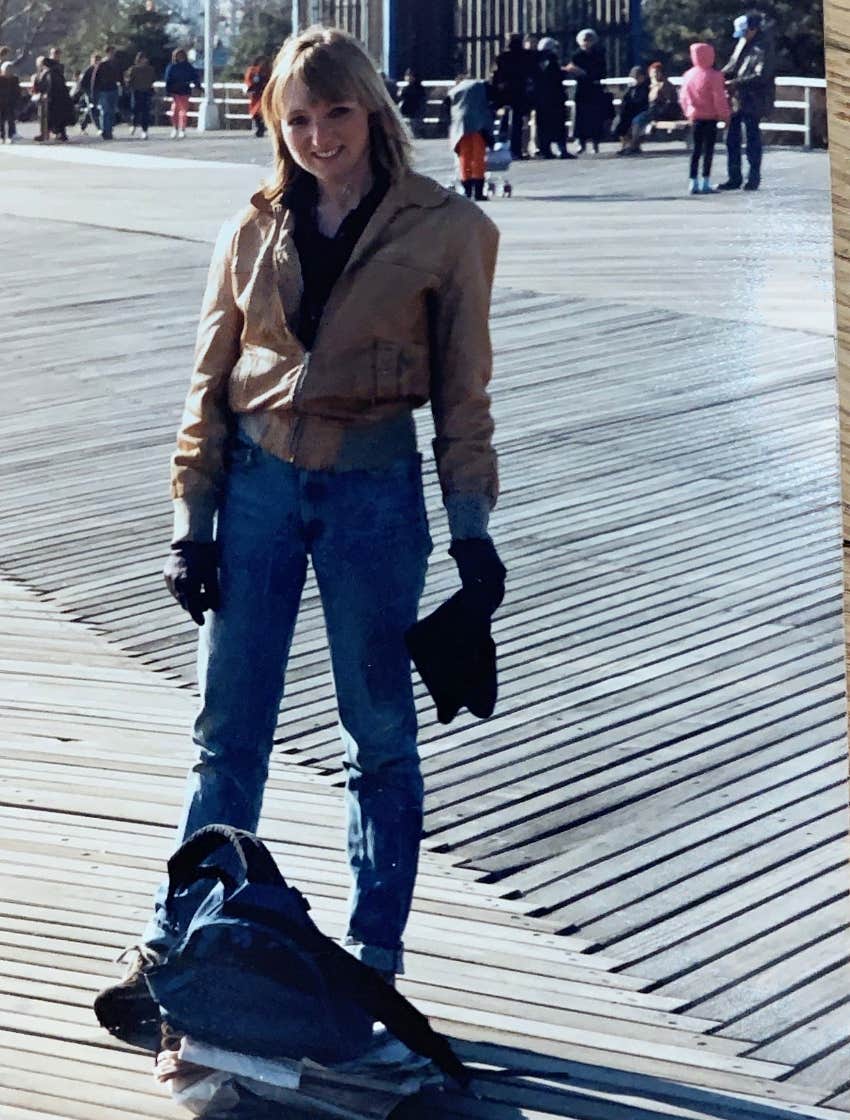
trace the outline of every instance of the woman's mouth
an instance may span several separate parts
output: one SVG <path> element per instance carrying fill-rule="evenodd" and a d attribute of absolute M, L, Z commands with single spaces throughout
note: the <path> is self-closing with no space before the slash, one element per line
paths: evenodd
<path fill-rule="evenodd" d="M 334 148 L 323 151 L 314 151 L 314 157 L 323 160 L 331 159 L 337 156 L 342 150 L 342 146 L 341 145 Z"/>

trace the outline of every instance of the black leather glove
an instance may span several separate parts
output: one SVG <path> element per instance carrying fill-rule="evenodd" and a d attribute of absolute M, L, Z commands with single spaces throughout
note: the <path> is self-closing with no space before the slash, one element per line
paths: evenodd
<path fill-rule="evenodd" d="M 203 626 L 205 610 L 217 610 L 220 604 L 220 594 L 218 580 L 217 547 L 214 542 L 181 541 L 172 544 L 170 553 L 163 569 L 163 575 L 169 591 L 183 609 L 187 611 L 197 625 Z"/>
<path fill-rule="evenodd" d="M 493 543 L 488 537 L 454 540 L 448 551 L 456 562 L 467 603 L 473 609 L 490 618 L 504 599 L 506 570 L 500 559 Z"/>

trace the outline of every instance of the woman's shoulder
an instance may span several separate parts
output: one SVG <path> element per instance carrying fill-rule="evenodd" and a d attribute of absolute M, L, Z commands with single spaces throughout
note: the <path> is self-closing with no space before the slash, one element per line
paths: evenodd
<path fill-rule="evenodd" d="M 267 201 L 261 190 L 251 197 L 251 201 L 226 219 L 220 226 L 216 241 L 217 251 L 235 254 L 241 249 L 245 251 L 250 245 L 259 246 L 268 231 L 270 225 L 274 220 L 274 213 L 271 203 Z"/>
<path fill-rule="evenodd" d="M 433 221 L 436 233 L 449 237 L 467 240 L 472 236 L 498 236 L 497 226 L 482 210 L 480 206 L 451 188 L 446 187 L 430 177 L 412 171 L 407 174 L 403 187 L 409 198 L 425 210 L 433 213 Z"/>

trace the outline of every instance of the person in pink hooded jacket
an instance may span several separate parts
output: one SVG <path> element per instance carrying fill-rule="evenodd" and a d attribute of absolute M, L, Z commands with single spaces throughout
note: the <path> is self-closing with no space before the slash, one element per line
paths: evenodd
<path fill-rule="evenodd" d="M 721 120 L 728 125 L 732 109 L 725 89 L 725 81 L 722 73 L 714 68 L 715 49 L 709 43 L 695 43 L 690 46 L 690 55 L 694 65 L 683 76 L 679 92 L 680 104 L 686 119 L 693 123 L 693 148 L 690 166 L 690 185 L 689 190 L 690 194 L 712 193 L 710 175 L 718 124 Z M 698 178 L 700 157 L 702 160 L 702 179 Z"/>

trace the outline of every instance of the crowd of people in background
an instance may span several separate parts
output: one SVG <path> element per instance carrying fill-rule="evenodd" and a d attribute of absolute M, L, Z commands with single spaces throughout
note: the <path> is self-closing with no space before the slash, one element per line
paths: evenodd
<path fill-rule="evenodd" d="M 563 63 L 560 44 L 553 37 L 511 34 L 487 81 L 461 75 L 444 101 L 446 122 L 464 190 L 482 201 L 488 149 L 505 148 L 511 160 L 529 159 L 531 149 L 540 159 L 574 159 L 591 148 L 595 154 L 609 135 L 618 141 L 617 156 L 640 156 L 645 135 L 658 123 L 678 121 L 692 125 L 689 189 L 691 194 L 711 194 L 712 159 L 720 125 L 725 126 L 729 174 L 718 190 L 757 190 L 761 181 L 761 122 L 773 107 L 774 97 L 772 28 L 759 11 L 747 12 L 734 21 L 735 52 L 721 71 L 715 68 L 715 47 L 705 42 L 690 45 L 692 66 L 675 86 L 659 61 L 630 70 L 628 86 L 617 103 L 604 81 L 607 76 L 605 52 L 596 30 L 586 27 L 577 34 L 575 52 Z M 92 125 L 106 142 L 112 139 L 118 115 L 130 125 L 129 135 L 148 139 L 157 74 L 149 59 L 140 51 L 129 68 L 123 70 L 114 47 L 93 55 L 70 89 L 59 47 L 38 58 L 28 93 L 23 92 L 16 70 L 23 58 L 12 58 L 9 47 L 0 47 L 0 142 L 11 143 L 18 139 L 16 120 L 33 116 L 37 122 L 36 142 L 68 141 L 68 128 L 77 123 L 83 133 Z M 191 94 L 202 91 L 200 76 L 183 48 L 177 48 L 164 72 L 165 93 L 171 100 L 172 138 L 181 139 L 186 135 Z M 398 90 L 387 82 L 414 139 L 424 135 L 429 93 L 418 74 L 409 68 Z M 244 84 L 254 135 L 265 136 L 261 97 L 272 73 L 270 58 L 260 54 L 245 71 Z M 573 141 L 578 151 L 571 152 L 564 80 L 574 81 Z M 746 181 L 742 170 L 745 145 L 748 167 Z"/>
<path fill-rule="evenodd" d="M 761 122 L 773 107 L 775 91 L 772 28 L 760 11 L 750 11 L 734 20 L 735 52 L 721 71 L 715 68 L 715 47 L 705 42 L 690 45 L 692 66 L 675 86 L 660 61 L 631 68 L 628 85 L 617 104 L 604 83 L 607 72 L 604 52 L 597 32 L 587 27 L 576 35 L 576 50 L 567 64 L 561 64 L 557 40 L 512 34 L 497 59 L 489 82 L 461 75 L 445 99 L 451 146 L 457 157 L 460 182 L 468 196 L 485 200 L 480 182 L 488 163 L 487 149 L 508 148 L 511 160 L 529 159 L 531 147 L 539 159 L 575 159 L 591 146 L 595 154 L 609 133 L 618 143 L 617 156 L 640 156 L 644 139 L 657 123 L 672 122 L 691 126 L 693 138 L 688 189 L 691 194 L 713 193 L 710 176 L 719 125 L 726 127 L 728 177 L 719 190 L 758 190 L 761 180 Z M 579 148 L 576 154 L 569 151 L 564 81 L 575 81 L 573 138 Z M 746 182 L 743 175 L 742 145 L 745 133 L 748 168 Z"/>
<path fill-rule="evenodd" d="M 114 139 L 114 127 L 119 118 L 130 125 L 129 134 L 147 140 L 152 119 L 154 87 L 158 74 L 144 52 L 138 52 L 129 68 L 122 67 L 117 49 L 109 45 L 102 53 L 93 52 L 86 67 L 77 74 L 74 83 L 68 83 L 60 47 L 52 47 L 48 53 L 37 58 L 29 83 L 29 92 L 23 91 L 16 69 L 23 62 L 23 57 L 12 58 L 10 48 L 3 45 L 0 49 L 0 142 L 12 143 L 19 139 L 16 121 L 34 119 L 38 125 L 34 141 L 43 143 L 52 138 L 61 142 L 68 142 L 68 128 L 76 124 L 83 134 L 92 126 L 105 142 Z M 185 49 L 177 48 L 164 73 L 165 90 L 171 99 L 172 138 L 184 138 L 187 126 L 190 94 L 202 89 L 200 78 Z"/>

